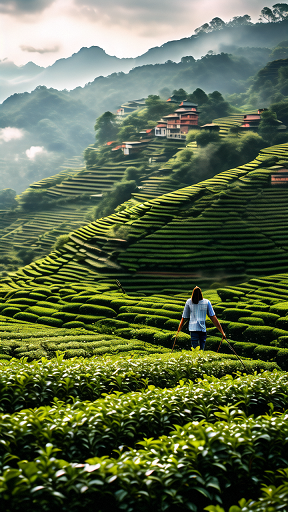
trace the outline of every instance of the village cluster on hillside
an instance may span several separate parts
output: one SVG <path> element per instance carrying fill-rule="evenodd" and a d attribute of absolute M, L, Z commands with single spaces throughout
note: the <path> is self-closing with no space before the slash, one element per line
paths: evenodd
<path fill-rule="evenodd" d="M 107 143 L 112 146 L 112 151 L 117 151 L 122 150 L 124 155 L 128 156 L 138 152 L 146 146 L 150 138 L 155 137 L 159 137 L 174 140 L 180 140 L 185 141 L 189 131 L 195 129 L 214 131 L 218 132 L 220 127 L 216 124 L 211 122 L 200 126 L 198 125 L 200 111 L 198 109 L 198 104 L 184 100 L 180 102 L 175 96 L 171 96 L 167 101 L 178 105 L 174 112 L 162 117 L 154 128 L 150 128 L 139 133 L 139 140 L 131 141 L 124 141 L 119 145 L 113 146 L 112 142 Z M 268 108 L 259 108 L 257 112 L 248 113 L 243 115 L 242 123 L 239 127 L 241 131 L 258 131 L 262 113 Z M 145 99 L 143 99 L 129 101 L 123 104 L 117 111 L 117 116 L 121 119 L 138 110 L 145 106 Z M 279 124 L 278 131 L 284 131 L 288 128 L 280 121 L 275 121 Z"/>

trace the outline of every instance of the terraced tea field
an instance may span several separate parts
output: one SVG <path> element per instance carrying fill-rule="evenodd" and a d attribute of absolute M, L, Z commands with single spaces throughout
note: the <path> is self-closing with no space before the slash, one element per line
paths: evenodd
<path fill-rule="evenodd" d="M 0 507 L 7 512 L 21 512 L 24 504 L 33 512 L 80 512 L 90 508 L 98 512 L 132 511 L 147 512 L 166 511 L 263 512 L 288 509 L 287 467 L 288 276 L 287 271 L 287 188 L 270 186 L 270 176 L 282 166 L 261 167 L 261 161 L 273 153 L 287 159 L 287 146 L 283 145 L 263 151 L 256 160 L 246 166 L 228 171 L 195 186 L 168 193 L 151 200 L 132 204 L 112 215 L 76 229 L 59 249 L 2 279 L 0 311 L 2 328 L 0 339 Z M 207 324 L 208 335 L 205 353 L 190 349 L 190 338 L 185 330 L 178 335 L 173 354 L 171 350 L 185 303 L 194 285 L 214 282 L 219 277 L 223 284 L 214 283 L 204 294 L 212 303 L 237 357 L 208 319 Z"/>
<path fill-rule="evenodd" d="M 74 282 L 64 288 L 58 285 L 33 287 L 26 288 L 22 287 L 2 291 L 1 316 L 4 328 L 1 337 L 0 356 L 5 359 L 27 357 L 31 359 L 43 357 L 55 357 L 57 351 L 64 351 L 66 359 L 77 356 L 90 357 L 95 355 L 120 353 L 130 351 L 137 353 L 155 353 L 171 349 L 186 300 L 190 296 L 184 293 L 171 295 L 155 294 L 147 296 L 129 295 L 121 293 L 116 284 L 102 285 L 77 284 Z M 288 370 L 288 273 L 261 278 L 255 278 L 238 286 L 220 288 L 206 292 L 204 296 L 210 299 L 235 351 L 242 356 L 267 361 L 275 361 L 283 370 Z M 207 349 L 216 351 L 221 341 L 221 335 L 209 320 Z M 177 349 L 189 349 L 190 343 L 189 335 L 184 332 L 177 337 Z M 231 348 L 224 342 L 220 351 L 231 354 Z"/>
<path fill-rule="evenodd" d="M 221 340 L 208 323 L 208 352 L 188 351 L 189 337 L 184 331 L 178 336 L 175 351 L 171 354 L 171 346 L 187 294 L 124 295 L 114 284 L 93 285 L 70 283 L 64 288 L 58 285 L 2 288 L 1 316 L 3 329 L 0 335 L 0 454 L 0 510 L 20 512 L 24 502 L 32 512 L 44 509 L 48 512 L 84 511 L 91 506 L 96 512 L 130 510 L 151 511 L 209 510 L 234 512 L 240 501 L 242 511 L 285 510 L 288 500 L 287 477 L 287 373 L 288 361 L 288 274 L 279 274 L 251 280 L 238 286 L 222 288 L 204 293 L 212 302 L 234 348 L 243 357 L 240 362 L 223 341 L 218 354 L 209 350 L 218 348 Z M 270 493 L 272 473 L 274 489 Z"/>
<path fill-rule="evenodd" d="M 82 226 L 69 235 L 69 240 L 57 251 L 24 267 L 17 272 L 4 279 L 5 287 L 60 284 L 79 279 L 89 282 L 109 282 L 119 277 L 126 291 L 148 293 L 190 290 L 193 282 L 206 287 L 225 278 L 226 283 L 245 281 L 249 278 L 287 271 L 288 187 L 271 185 L 271 177 L 287 164 L 288 144 L 263 149 L 255 160 L 247 164 L 222 173 L 195 185 L 171 192 L 142 203 L 134 203 L 107 217 Z M 275 155 L 279 159 L 276 166 L 265 167 L 265 160 Z"/>
<path fill-rule="evenodd" d="M 92 213 L 93 208 L 98 204 L 103 194 L 110 191 L 113 186 L 123 178 L 125 171 L 131 167 L 146 167 L 139 197 L 135 193 L 135 199 L 139 200 L 148 199 L 176 189 L 175 184 L 171 179 L 165 184 L 162 171 L 155 170 L 149 163 L 160 157 L 164 161 L 168 159 L 183 146 L 182 142 L 170 142 L 153 140 L 140 158 L 117 163 L 108 161 L 104 166 L 89 166 L 85 169 L 76 170 L 70 169 L 62 171 L 58 174 L 34 183 L 20 197 L 20 204 L 24 202 L 27 191 L 37 191 L 42 194 L 44 201 L 50 199 L 59 200 L 56 205 L 43 206 L 40 211 L 29 212 L 26 208 L 18 208 L 14 211 L 0 211 L 0 258 L 8 258 L 12 251 L 28 248 L 33 249 L 36 256 L 40 257 L 49 253 L 58 237 L 75 230 L 80 226 L 85 225 Z"/>
<path fill-rule="evenodd" d="M 0 211 L 0 238 L 1 242 L 0 257 L 5 264 L 2 270 L 13 270 L 13 264 L 9 266 L 9 259 L 15 252 L 27 249 L 33 250 L 34 257 L 41 257 L 50 252 L 55 242 L 60 235 L 64 235 L 86 224 L 89 219 L 93 218 L 93 209 L 99 202 L 103 194 L 110 191 L 115 184 L 122 180 L 127 169 L 132 166 L 142 169 L 143 174 L 138 191 L 132 194 L 133 199 L 132 203 L 142 203 L 177 191 L 179 184 L 174 178 L 172 168 L 175 155 L 185 147 L 184 142 L 153 138 L 137 158 L 127 159 L 122 162 L 116 162 L 108 158 L 106 165 L 88 165 L 86 169 L 75 170 L 71 169 L 64 170 L 57 175 L 49 177 L 31 185 L 20 198 L 20 205 L 27 201 L 27 193 L 36 191 L 43 196 L 44 206 L 38 211 L 29 212 L 26 207 L 10 211 Z M 239 114 L 230 117 L 214 120 L 220 127 L 220 132 L 223 137 L 228 134 L 231 127 L 238 125 L 242 118 Z M 187 147 L 196 155 L 198 150 L 196 143 L 192 142 Z M 50 200 L 58 200 L 57 204 L 44 205 Z M 261 154 L 258 159 L 264 159 L 271 154 L 268 149 L 269 155 Z M 218 184 L 225 183 L 218 176 Z M 252 162 L 252 167 L 247 164 L 247 168 L 254 169 Z M 33 196 L 30 201 L 33 209 Z M 284 149 L 283 158 L 286 158 Z"/>

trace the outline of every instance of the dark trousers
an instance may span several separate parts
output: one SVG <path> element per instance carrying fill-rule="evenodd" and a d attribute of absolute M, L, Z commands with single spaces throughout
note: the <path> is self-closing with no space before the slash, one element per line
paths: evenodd
<path fill-rule="evenodd" d="M 196 348 L 200 342 L 200 350 L 204 350 L 206 341 L 207 333 L 202 331 L 190 331 L 191 340 L 191 344 L 192 348 Z"/>

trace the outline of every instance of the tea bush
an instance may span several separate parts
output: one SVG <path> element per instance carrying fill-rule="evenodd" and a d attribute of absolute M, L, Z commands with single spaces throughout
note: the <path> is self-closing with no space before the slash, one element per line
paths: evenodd
<path fill-rule="evenodd" d="M 77 464 L 56 458 L 57 450 L 50 442 L 40 449 L 37 457 L 30 461 L 24 460 L 18 462 L 18 468 L 14 466 L 13 459 L 7 459 L 0 483 L 1 493 L 0 502 L 1 506 L 17 512 L 23 509 L 23 502 L 31 511 L 41 510 L 61 512 L 85 510 L 89 507 L 98 512 L 102 511 L 135 510 L 142 512 L 162 510 L 173 511 L 188 510 L 199 512 L 211 505 L 222 505 L 225 511 L 242 499 L 259 500 L 262 484 L 280 469 L 288 466 L 287 449 L 288 429 L 287 418 L 284 414 L 280 416 L 269 416 L 255 419 L 242 417 L 218 422 L 213 425 L 195 422 L 182 426 L 176 426 L 169 436 L 162 436 L 157 439 L 145 439 L 139 442 L 140 448 L 119 455 L 118 459 L 103 457 L 88 458 L 85 465 L 82 458 Z M 278 471 L 277 479 L 278 486 L 287 483 L 287 471 Z M 224 407 L 219 416 L 229 417 L 229 409 Z"/>
<path fill-rule="evenodd" d="M 31 363 L 21 360 L 14 360 L 9 364 L 1 363 L 0 384 L 0 409 L 4 412 L 12 412 L 23 408 L 38 407 L 51 404 L 55 398 L 69 402 L 76 399 L 83 400 L 94 400 L 99 398 L 102 393 L 109 393 L 115 391 L 127 392 L 145 389 L 150 385 L 165 388 L 171 388 L 178 384 L 179 380 L 188 379 L 195 381 L 205 374 L 219 378 L 228 374 L 234 375 L 238 372 L 257 372 L 279 368 L 274 362 L 256 361 L 245 361 L 245 367 L 233 356 L 204 353 L 196 351 L 171 356 L 170 352 L 166 354 L 156 354 L 152 356 L 145 356 L 135 360 L 129 358 L 113 362 L 95 357 L 88 359 L 71 360 L 63 361 L 63 355 L 51 360 L 35 361 Z M 38 360 L 45 355 L 44 349 L 40 348 L 38 352 Z M 25 355 L 29 355 L 24 345 L 19 351 L 25 350 Z"/>
<path fill-rule="evenodd" d="M 269 326 L 249 326 L 243 333 L 243 339 L 246 341 L 250 342 L 267 344 L 275 338 L 273 334 L 273 327 Z"/>
<path fill-rule="evenodd" d="M 264 321 L 262 318 L 254 316 L 250 316 L 252 317 L 241 317 L 239 318 L 239 322 L 245 323 L 249 325 L 264 325 Z"/>
<path fill-rule="evenodd" d="M 15 319 L 24 321 L 29 322 L 37 321 L 38 317 L 39 319 L 38 315 L 31 313 L 26 312 L 24 311 L 25 312 L 20 312 L 15 314 L 14 317 Z"/>
<path fill-rule="evenodd" d="M 170 353 L 187 295 L 170 296 L 157 294 L 137 298 L 116 294 L 82 285 L 27 289 L 24 295 L 14 290 L 8 293 L 1 308 L 5 331 L 0 334 L 0 451 L 0 507 L 7 512 L 21 512 L 26 505 L 33 512 L 77 512 L 89 508 L 98 512 L 131 511 L 147 512 L 191 510 L 201 512 L 207 507 L 215 512 L 236 512 L 237 501 L 242 499 L 242 509 L 259 511 L 254 503 L 268 503 L 260 489 L 270 480 L 277 487 L 270 501 L 279 499 L 279 510 L 286 510 L 283 490 L 288 474 L 276 472 L 287 465 L 287 417 L 279 415 L 288 409 L 287 375 L 278 368 L 288 369 L 288 359 L 284 278 L 270 276 L 230 288 L 224 302 L 220 302 L 215 290 L 211 291 L 211 299 L 231 345 L 242 359 L 242 363 L 233 354 L 229 345 L 223 340 L 219 353 L 194 351 Z M 208 334 L 206 349 L 218 350 L 222 336 L 207 320 Z M 190 336 L 182 331 L 177 337 L 176 350 L 190 347 Z M 19 308 L 12 318 L 2 313 L 7 308 Z M 36 302 L 23 303 L 27 298 Z M 30 313 L 35 307 L 38 315 Z"/>
<path fill-rule="evenodd" d="M 2 311 L 3 315 L 11 317 L 22 311 L 19 308 L 14 306 L 15 307 L 5 307 Z"/>
<path fill-rule="evenodd" d="M 54 317 L 46 316 L 42 316 L 37 319 L 37 323 L 39 323 L 52 326 L 55 327 L 61 327 L 63 323 L 64 322 L 60 319 Z"/>
<path fill-rule="evenodd" d="M 170 389 L 158 389 L 153 386 L 144 393 L 113 394 L 93 402 L 76 402 L 71 405 L 64 405 L 60 402 L 55 403 L 51 408 L 43 407 L 37 410 L 24 410 L 10 416 L 6 415 L 0 420 L 0 439 L 7 440 L 13 436 L 13 444 L 0 447 L 3 456 L 7 453 L 14 454 L 23 459 L 30 459 L 37 456 L 37 450 L 48 441 L 60 450 L 59 455 L 72 463 L 90 456 L 110 455 L 121 446 L 135 447 L 136 443 L 144 438 L 156 437 L 169 434 L 172 425 L 184 425 L 190 421 L 202 421 L 214 423 L 225 416 L 222 410 L 227 409 L 226 419 L 227 423 L 251 414 L 255 417 L 268 413 L 273 407 L 274 412 L 280 412 L 288 408 L 287 385 L 287 375 L 279 372 L 265 373 L 260 375 L 242 376 L 235 379 L 227 377 L 220 380 L 208 377 Z M 39 420 L 43 425 L 39 430 Z M 26 442 L 29 435 L 29 446 Z"/>

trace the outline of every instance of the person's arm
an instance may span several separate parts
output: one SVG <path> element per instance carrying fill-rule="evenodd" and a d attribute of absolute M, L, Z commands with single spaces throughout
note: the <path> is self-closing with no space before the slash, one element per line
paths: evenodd
<path fill-rule="evenodd" d="M 226 339 L 226 336 L 221 325 L 216 316 L 216 315 L 212 316 L 209 316 L 209 317 L 213 323 L 215 327 L 219 330 L 223 337 Z"/>
<path fill-rule="evenodd" d="M 187 319 L 186 320 L 183 316 L 179 324 L 178 328 L 177 333 L 180 332 L 183 326 L 183 325 Z"/>
<path fill-rule="evenodd" d="M 181 320 L 178 327 L 177 333 L 180 332 L 184 324 L 187 320 L 189 320 L 190 315 L 189 300 L 187 300 L 184 308 Z"/>

